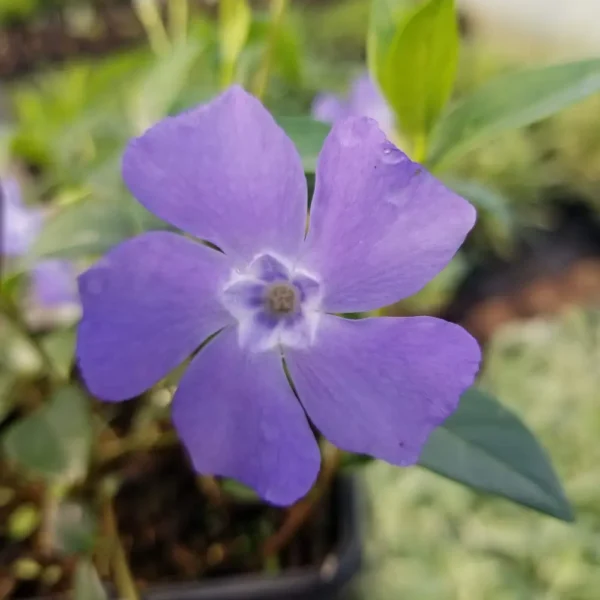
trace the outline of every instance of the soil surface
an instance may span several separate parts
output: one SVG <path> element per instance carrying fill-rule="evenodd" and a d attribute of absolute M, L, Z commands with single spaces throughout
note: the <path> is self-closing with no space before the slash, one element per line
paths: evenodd
<path fill-rule="evenodd" d="M 224 493 L 215 498 L 196 478 L 181 447 L 175 446 L 149 452 L 141 452 L 116 461 L 115 472 L 124 481 L 115 500 L 115 507 L 119 533 L 137 584 L 141 592 L 156 583 L 188 582 L 251 573 L 276 573 L 321 565 L 334 546 L 337 535 L 335 507 L 331 496 L 322 499 L 304 525 L 287 546 L 274 556 L 264 557 L 261 550 L 265 542 L 278 530 L 288 514 L 288 510 L 262 505 L 254 500 L 242 501 Z M 38 529 L 24 540 L 16 541 L 8 535 L 5 527 L 14 511 L 26 503 L 40 506 L 42 487 L 34 485 L 22 486 L 4 475 L 0 477 L 0 490 L 13 489 L 13 497 L 0 507 L 0 600 L 39 597 L 64 598 L 70 586 L 76 558 L 57 554 L 42 556 L 36 544 Z"/>

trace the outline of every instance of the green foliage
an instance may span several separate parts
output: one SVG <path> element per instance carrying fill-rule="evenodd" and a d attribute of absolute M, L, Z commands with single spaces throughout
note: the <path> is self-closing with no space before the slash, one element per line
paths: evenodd
<path fill-rule="evenodd" d="M 457 22 L 453 0 L 429 0 L 410 13 L 397 29 L 387 51 L 387 57 L 382 68 L 378 72 L 380 85 L 397 118 L 402 133 L 411 140 L 415 160 L 422 161 L 425 157 L 425 151 L 428 135 L 448 101 L 455 81 L 459 44 Z"/>
<path fill-rule="evenodd" d="M 381 82 L 387 67 L 389 49 L 394 39 L 404 26 L 407 17 L 412 14 L 414 8 L 418 6 L 419 0 L 372 0 L 367 39 L 367 51 L 369 71 L 374 80 Z"/>
<path fill-rule="evenodd" d="M 78 561 L 75 571 L 73 594 L 74 600 L 108 600 L 108 595 L 102 584 L 97 571 L 93 563 L 89 559 L 83 558 Z"/>
<path fill-rule="evenodd" d="M 314 120 L 306 117 L 281 117 L 277 119 L 278 122 L 295 144 L 301 158 L 306 173 L 314 173 L 316 169 L 317 160 L 324 141 L 330 129 L 329 125 Z"/>
<path fill-rule="evenodd" d="M 499 495 L 564 520 L 573 520 L 572 511 L 547 456 L 531 433 L 517 417 L 488 395 L 472 388 L 463 395 L 459 408 L 441 427 L 434 431 L 421 456 L 420 464 L 426 468 L 474 488 Z"/>
<path fill-rule="evenodd" d="M 63 553 L 70 555 L 81 554 L 92 554 L 96 540 L 97 528 L 96 518 L 90 508 L 86 505 L 78 502 L 66 501 L 60 503 L 51 524 L 51 535 L 54 547 Z"/>
<path fill-rule="evenodd" d="M 99 256 L 117 244 L 143 231 L 160 227 L 161 223 L 132 199 L 126 196 L 121 199 L 105 202 L 90 198 L 64 207 L 46 222 L 39 237 L 33 247 L 29 257 L 32 262 L 43 257 L 55 257 L 75 259 L 88 256 Z"/>
<path fill-rule="evenodd" d="M 251 10 L 247 0 L 222 0 L 219 4 L 219 37 L 221 53 L 221 82 L 223 87 L 230 85 L 234 79 L 237 62 L 249 35 L 252 18 Z"/>
<path fill-rule="evenodd" d="M 131 112 L 136 130 L 140 133 L 168 114 L 184 89 L 194 66 L 204 47 L 198 40 L 194 39 L 175 44 L 166 55 L 160 57 L 148 70 L 141 79 L 132 93 Z"/>
<path fill-rule="evenodd" d="M 26 471 L 51 481 L 68 482 L 78 481 L 86 474 L 91 451 L 92 439 L 92 426 L 89 400 L 75 386 L 68 386 L 57 390 L 44 407 L 13 424 L 7 431 L 3 439 L 3 447 L 6 457 L 17 464 Z"/>
<path fill-rule="evenodd" d="M 503 131 L 528 125 L 556 113 L 570 105 L 600 91 L 600 59 L 591 59 L 546 67 L 526 69 L 500 77 L 458 101 L 437 126 L 428 160 L 429 165 L 439 168 L 442 163 L 447 164 L 466 151 L 475 147 Z"/>

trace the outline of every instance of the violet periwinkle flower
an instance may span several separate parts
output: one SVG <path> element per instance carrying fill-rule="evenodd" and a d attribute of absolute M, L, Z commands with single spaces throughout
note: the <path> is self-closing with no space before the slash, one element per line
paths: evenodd
<path fill-rule="evenodd" d="M 344 119 L 353 116 L 367 116 L 377 121 L 381 129 L 390 137 L 394 135 L 394 119 L 393 114 L 380 91 L 367 72 L 354 79 L 346 99 L 330 93 L 321 93 L 315 97 L 312 107 L 312 115 L 318 120 L 329 123 L 333 123 L 340 119 Z"/>
<path fill-rule="evenodd" d="M 83 316 L 78 335 L 78 360 L 90 392 L 109 402 L 137 396 L 164 377 L 214 335 L 192 359 L 173 397 L 172 420 L 198 472 L 235 478 L 255 489 L 266 501 L 288 505 L 309 491 L 320 467 L 320 452 L 308 420 L 342 450 L 372 455 L 400 466 L 415 463 L 430 432 L 456 409 L 460 394 L 473 383 L 481 355 L 476 341 L 459 326 L 431 317 L 346 319 L 334 314 L 372 310 L 414 293 L 447 264 L 475 222 L 475 212 L 471 205 L 442 185 L 388 141 L 375 122 L 368 118 L 351 118 L 336 122 L 320 153 L 309 227 L 306 235 L 307 187 L 301 160 L 292 142 L 258 101 L 236 86 L 210 103 L 162 121 L 129 143 L 123 159 L 123 176 L 131 192 L 148 209 L 177 228 L 222 250 L 171 232 L 149 232 L 120 244 L 80 277 Z M 287 380 L 283 360 L 294 387 Z"/>
<path fill-rule="evenodd" d="M 8 177 L 0 181 L 0 207 L 2 211 L 1 225 L 2 230 L 0 254 L 9 257 L 18 257 L 26 254 L 39 235 L 43 222 L 43 213 L 38 207 L 30 207 L 24 204 L 19 183 L 15 178 Z M 35 264 L 31 274 L 31 294 L 34 305 L 39 308 L 52 310 L 62 308 L 70 308 L 78 305 L 77 289 L 74 268 L 70 262 L 57 259 L 47 259 Z"/>

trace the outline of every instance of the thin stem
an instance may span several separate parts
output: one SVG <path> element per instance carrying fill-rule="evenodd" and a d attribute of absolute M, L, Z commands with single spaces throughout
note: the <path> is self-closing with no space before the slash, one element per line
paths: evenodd
<path fill-rule="evenodd" d="M 154 53 L 159 56 L 165 54 L 170 50 L 171 44 L 163 22 L 158 4 L 156 0 L 133 0 L 133 5 L 136 13 L 146 33 L 150 45 Z"/>
<path fill-rule="evenodd" d="M 111 541 L 111 547 L 112 551 L 111 562 L 112 571 L 115 585 L 119 598 L 123 600 L 139 600 L 140 597 L 130 568 L 128 563 L 126 554 L 119 536 L 112 496 L 104 499 L 103 508 L 103 516 L 105 529 Z"/>
<path fill-rule="evenodd" d="M 187 35 L 189 15 L 189 5 L 188 0 L 169 0 L 169 31 L 172 42 L 185 41 Z"/>
<path fill-rule="evenodd" d="M 254 95 L 261 100 L 265 95 L 275 52 L 279 29 L 283 21 L 288 4 L 288 0 L 271 0 L 271 6 L 270 10 L 271 18 L 269 37 L 260 67 L 255 79 L 254 86 Z"/>
<path fill-rule="evenodd" d="M 62 494 L 60 488 L 49 483 L 45 488 L 43 492 L 41 511 L 41 523 L 36 540 L 40 553 L 44 556 L 48 556 L 52 553 L 54 542 L 53 529 L 56 519 Z"/>
<path fill-rule="evenodd" d="M 312 491 L 304 498 L 300 500 L 290 508 L 282 525 L 275 533 L 266 540 L 262 548 L 262 556 L 266 559 L 278 553 L 290 543 L 296 533 L 306 522 L 316 508 L 326 492 L 330 487 L 339 466 L 342 454 L 340 450 L 328 444 L 324 452 L 322 467 L 316 484 Z"/>
<path fill-rule="evenodd" d="M 49 377 L 56 382 L 60 382 L 63 378 L 61 373 L 56 369 L 53 361 L 41 342 L 37 337 L 31 334 L 26 323 L 23 319 L 18 309 L 10 299 L 0 290 L 0 313 L 5 317 L 18 333 L 28 341 L 37 353 Z"/>
<path fill-rule="evenodd" d="M 172 446 L 178 444 L 178 437 L 175 431 L 168 431 L 159 435 L 142 438 L 135 437 L 108 441 L 100 445 L 97 459 L 101 462 L 109 462 L 127 454 L 159 448 Z"/>

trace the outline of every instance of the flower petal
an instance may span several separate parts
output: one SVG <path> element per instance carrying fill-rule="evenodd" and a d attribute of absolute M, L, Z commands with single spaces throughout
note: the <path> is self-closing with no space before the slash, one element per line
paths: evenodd
<path fill-rule="evenodd" d="M 32 272 L 32 280 L 33 294 L 36 302 L 40 305 L 46 308 L 51 308 L 63 305 L 77 305 L 79 302 L 76 281 L 75 269 L 72 263 L 68 261 L 57 259 L 50 259 L 42 261 L 35 266 Z"/>
<path fill-rule="evenodd" d="M 216 336 L 193 360 L 175 395 L 172 408 L 172 418 L 198 472 L 235 478 L 256 490 L 259 495 L 269 502 L 280 505 L 290 504 L 307 493 L 314 482 L 320 466 L 320 453 L 302 408 L 292 391 L 284 373 L 280 355 L 274 352 L 248 353 L 240 349 L 234 328 L 228 328 Z"/>
<path fill-rule="evenodd" d="M 289 257 L 295 257 L 304 235 L 307 204 L 307 188 L 300 158 L 293 144 L 260 102 L 239 87 L 235 86 L 208 104 L 177 116 L 165 119 L 129 144 L 123 160 L 123 176 L 129 188 L 139 201 L 156 215 L 183 230 L 215 244 L 235 259 L 247 262 L 258 253 L 273 250 Z"/>
<path fill-rule="evenodd" d="M 315 345 L 307 349 L 285 349 L 285 360 L 299 397 L 312 422 L 332 443 L 344 450 L 371 455 L 398 465 L 408 465 L 416 462 L 423 446 L 432 430 L 443 422 L 457 407 L 460 394 L 472 384 L 479 365 L 480 351 L 476 342 L 466 331 L 454 324 L 430 317 L 365 319 L 354 321 L 324 314 L 319 329 L 319 336 Z"/>
<path fill-rule="evenodd" d="M 165 232 L 151 232 L 130 240 L 118 246 L 78 279 L 84 317 L 79 327 L 77 353 L 83 377 L 92 393 L 105 400 L 123 400 L 137 395 L 157 382 L 178 365 L 211 334 L 231 322 L 231 318 L 218 299 L 218 289 L 229 274 L 229 261 L 225 255 L 181 236 Z"/>
<path fill-rule="evenodd" d="M 333 312 L 357 312 L 379 308 L 416 292 L 448 263 L 475 222 L 475 211 L 469 203 L 449 190 L 389 142 L 373 120 L 366 118 L 352 118 L 334 125 L 319 158 L 316 187 L 306 248 L 301 263 L 309 270 L 319 274 L 324 286 L 324 309 Z"/>
<path fill-rule="evenodd" d="M 334 94 L 327 93 L 317 94 L 313 101 L 311 109 L 311 113 L 314 118 L 325 123 L 333 123 L 338 120 L 349 116 L 349 108 L 346 102 L 342 100 Z"/>

